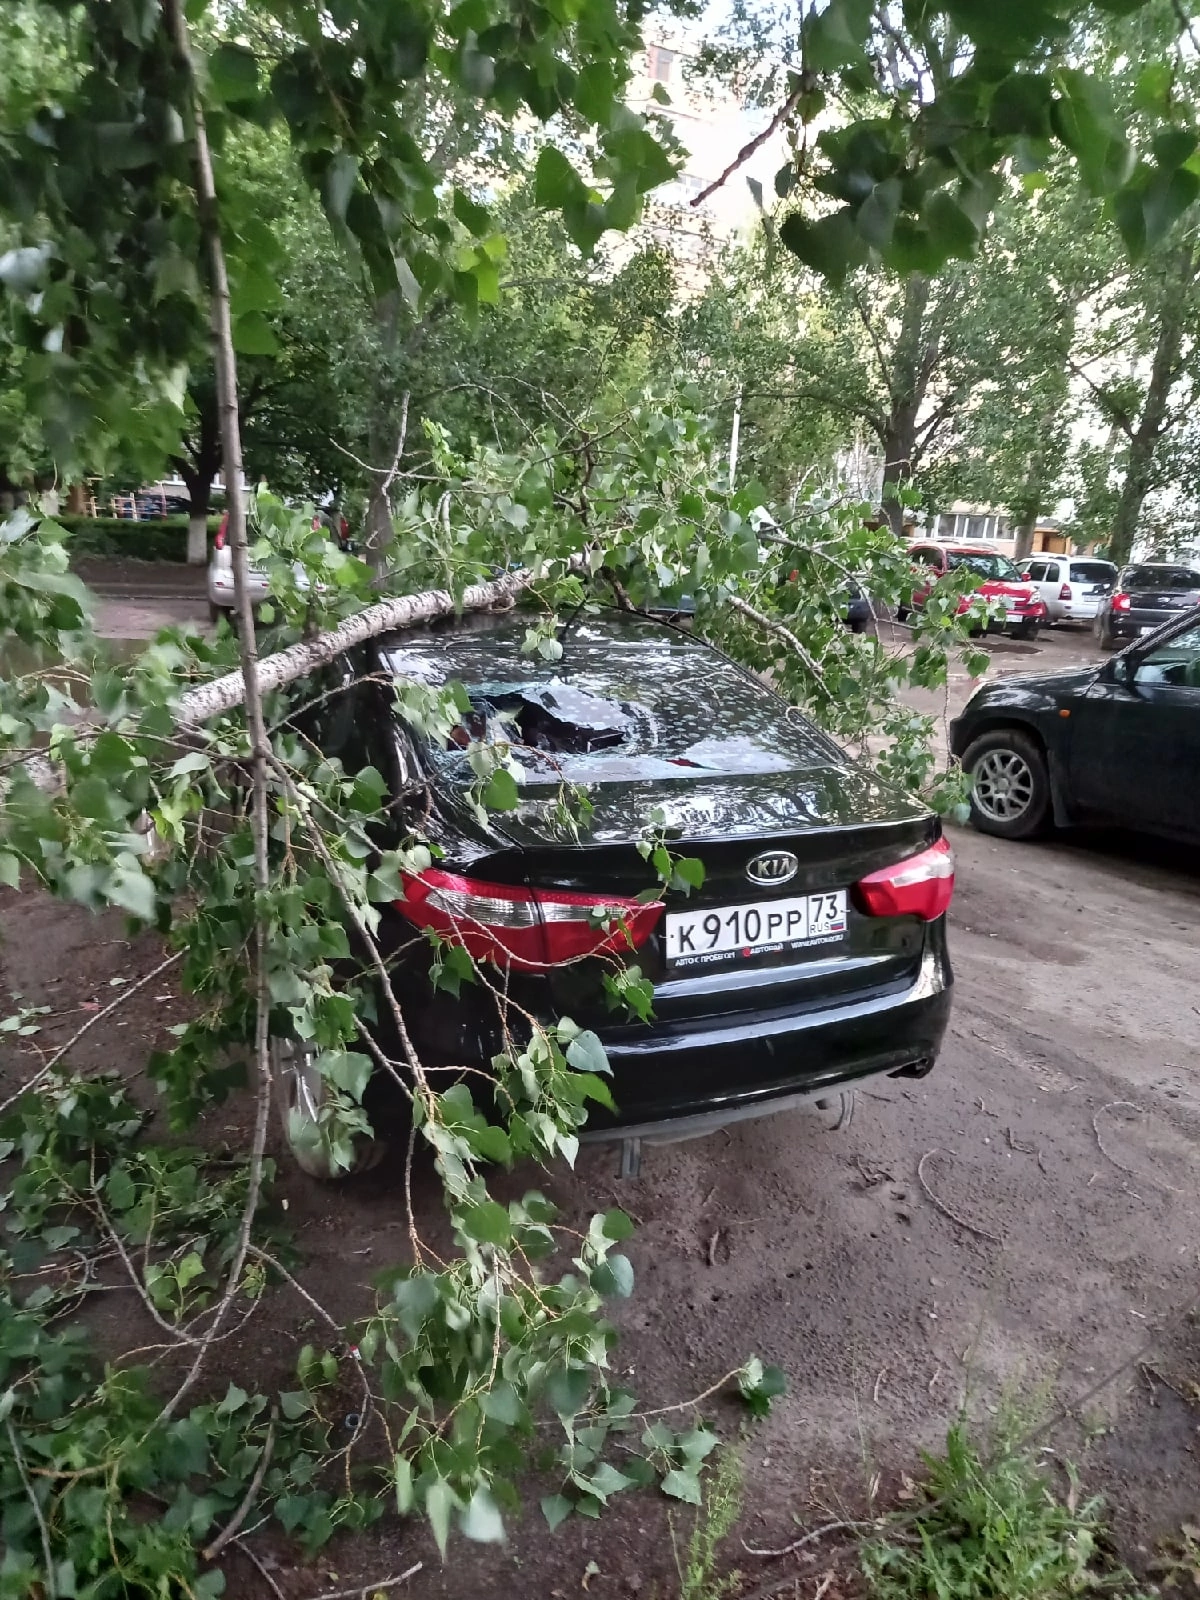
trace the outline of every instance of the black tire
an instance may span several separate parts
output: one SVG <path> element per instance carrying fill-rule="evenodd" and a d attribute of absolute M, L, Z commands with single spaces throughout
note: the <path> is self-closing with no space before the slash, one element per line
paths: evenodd
<path fill-rule="evenodd" d="M 219 621 L 223 614 L 223 608 L 219 607 L 216 603 L 210 600 L 208 603 L 208 615 L 210 623 L 215 626 Z"/>
<path fill-rule="evenodd" d="M 1030 642 L 1036 640 L 1039 630 L 1039 624 L 1034 621 L 1029 621 L 1020 625 L 1014 632 L 1014 639 Z"/>
<path fill-rule="evenodd" d="M 350 1167 L 346 1169 L 334 1163 L 327 1138 L 323 1136 L 317 1116 L 323 1096 L 323 1078 L 310 1067 L 311 1053 L 302 1043 L 288 1038 L 272 1037 L 270 1044 L 272 1079 L 284 1138 L 296 1163 L 308 1176 L 331 1184 L 371 1171 L 383 1161 L 388 1151 L 387 1140 L 361 1135 L 355 1138 Z"/>
<path fill-rule="evenodd" d="M 1107 628 L 1102 628 L 1099 637 L 1100 649 L 1109 652 L 1114 652 L 1123 647 L 1124 641 L 1114 636 Z"/>
<path fill-rule="evenodd" d="M 998 729 L 983 735 L 966 750 L 962 766 L 972 779 L 970 804 L 972 824 L 982 833 L 1014 840 L 1033 838 L 1047 826 L 1051 809 L 1050 782 L 1044 752 L 1032 737 L 1019 729 Z"/>
<path fill-rule="evenodd" d="M 895 615 L 895 620 L 900 623 L 906 623 L 911 613 L 910 608 L 903 605 L 897 605 Z"/>
<path fill-rule="evenodd" d="M 849 620 L 848 625 L 849 629 L 853 634 L 860 635 L 866 633 L 868 626 L 868 621 L 866 618 L 858 617 Z"/>

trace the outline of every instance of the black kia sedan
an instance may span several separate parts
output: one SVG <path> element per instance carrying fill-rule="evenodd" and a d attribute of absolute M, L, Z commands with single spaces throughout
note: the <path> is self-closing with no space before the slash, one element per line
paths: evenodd
<path fill-rule="evenodd" d="M 562 632 L 560 661 L 522 654 L 528 617 L 487 614 L 375 641 L 335 667 L 346 690 L 323 701 L 316 738 L 351 771 L 371 765 L 387 780 L 397 843 L 413 822 L 442 852 L 384 912 L 377 939 L 394 971 L 412 1044 L 427 1066 L 486 1069 L 503 1046 L 502 1019 L 568 1017 L 598 1035 L 609 1058 L 616 1112 L 594 1112 L 586 1136 L 622 1140 L 675 1138 L 838 1092 L 875 1074 L 920 1078 L 932 1067 L 948 1020 L 952 983 L 944 920 L 953 889 L 953 859 L 937 819 L 920 803 L 883 785 L 759 680 L 687 632 L 641 616 L 606 612 L 576 620 Z M 442 741 L 427 740 L 396 713 L 393 680 L 463 686 L 463 721 Z M 512 809 L 481 814 L 472 801 L 471 749 L 481 742 L 507 744 L 519 799 Z M 278 1068 L 288 1083 L 289 1128 L 319 1113 L 320 1085 L 295 1042 L 280 1041 Z M 428 931 L 465 946 L 491 976 L 451 994 L 429 982 L 437 945 Z M 639 845 L 653 839 L 704 865 L 701 885 L 655 895 L 658 880 Z M 613 964 L 635 964 L 654 989 L 648 1021 L 614 1004 Z M 380 1005 L 375 1030 L 389 1058 L 403 1058 L 388 1006 Z M 325 1176 L 303 1131 L 291 1141 L 309 1170 Z M 582 816 L 567 816 L 564 794 L 586 797 Z"/>
<path fill-rule="evenodd" d="M 1200 573 L 1190 564 L 1140 563 L 1122 568 L 1110 593 L 1101 601 L 1096 613 L 1093 630 L 1102 648 L 1117 649 L 1131 640 L 1144 636 L 1200 603 Z"/>
<path fill-rule="evenodd" d="M 951 749 L 972 779 L 971 819 L 980 831 L 1009 839 L 1030 839 L 1050 824 L 1107 823 L 1200 844 L 1200 616 L 1194 610 L 1132 645 L 1103 666 L 1046 675 L 1015 675 L 981 687 L 951 726 Z"/>

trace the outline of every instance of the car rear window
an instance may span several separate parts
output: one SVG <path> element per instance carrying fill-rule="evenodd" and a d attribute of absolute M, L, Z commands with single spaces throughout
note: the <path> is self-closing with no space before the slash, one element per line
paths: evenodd
<path fill-rule="evenodd" d="M 1145 566 L 1127 569 L 1123 575 L 1122 586 L 1127 589 L 1139 590 L 1186 591 L 1200 588 L 1200 572 L 1184 567 L 1164 567 Z"/>
<path fill-rule="evenodd" d="M 1105 562 L 1071 561 L 1070 566 L 1070 580 L 1077 583 L 1091 583 L 1110 584 L 1115 580 L 1116 570 L 1114 566 Z"/>
<path fill-rule="evenodd" d="M 466 651 L 447 650 L 433 673 L 427 660 L 414 660 L 404 648 L 391 652 L 390 663 L 401 674 L 461 682 L 471 705 L 434 759 L 468 766 L 467 749 L 474 743 L 509 744 L 519 785 L 562 781 L 639 781 L 692 776 L 779 773 L 828 763 L 830 752 L 814 728 L 719 654 L 688 644 L 631 645 L 620 640 L 604 641 L 600 628 L 581 628 L 568 640 L 563 660 L 551 663 L 519 655 L 516 641 L 496 647 L 494 663 L 481 661 L 481 636 Z"/>

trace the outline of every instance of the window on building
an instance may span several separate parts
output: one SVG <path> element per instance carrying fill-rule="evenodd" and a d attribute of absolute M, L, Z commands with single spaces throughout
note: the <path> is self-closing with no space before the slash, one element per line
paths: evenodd
<path fill-rule="evenodd" d="M 967 538 L 971 540 L 986 540 L 988 520 L 987 516 L 972 515 L 967 518 Z"/>
<path fill-rule="evenodd" d="M 665 83 L 670 80 L 675 59 L 675 52 L 658 46 L 651 46 L 648 52 L 648 65 L 650 77 L 655 81 Z"/>

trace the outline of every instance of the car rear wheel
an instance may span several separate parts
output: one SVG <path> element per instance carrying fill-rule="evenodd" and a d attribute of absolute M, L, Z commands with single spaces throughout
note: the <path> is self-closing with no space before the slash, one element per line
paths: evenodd
<path fill-rule="evenodd" d="M 1039 626 L 1036 621 L 1028 621 L 1017 627 L 1014 631 L 1014 637 L 1019 640 L 1032 642 L 1038 637 Z"/>
<path fill-rule="evenodd" d="M 387 1154 L 387 1141 L 363 1135 L 355 1136 L 349 1168 L 335 1162 L 327 1132 L 320 1115 L 327 1098 L 325 1080 L 315 1066 L 313 1049 L 298 1040 L 276 1036 L 270 1040 L 271 1070 L 284 1137 L 297 1164 L 308 1175 L 327 1182 L 333 1182 L 373 1170 Z"/>
<path fill-rule="evenodd" d="M 972 823 L 982 832 L 1009 839 L 1032 838 L 1044 827 L 1050 810 L 1050 786 L 1045 757 L 1033 739 L 1019 731 L 1007 729 L 985 734 L 968 748 L 962 764 L 972 780 L 970 803 Z"/>

